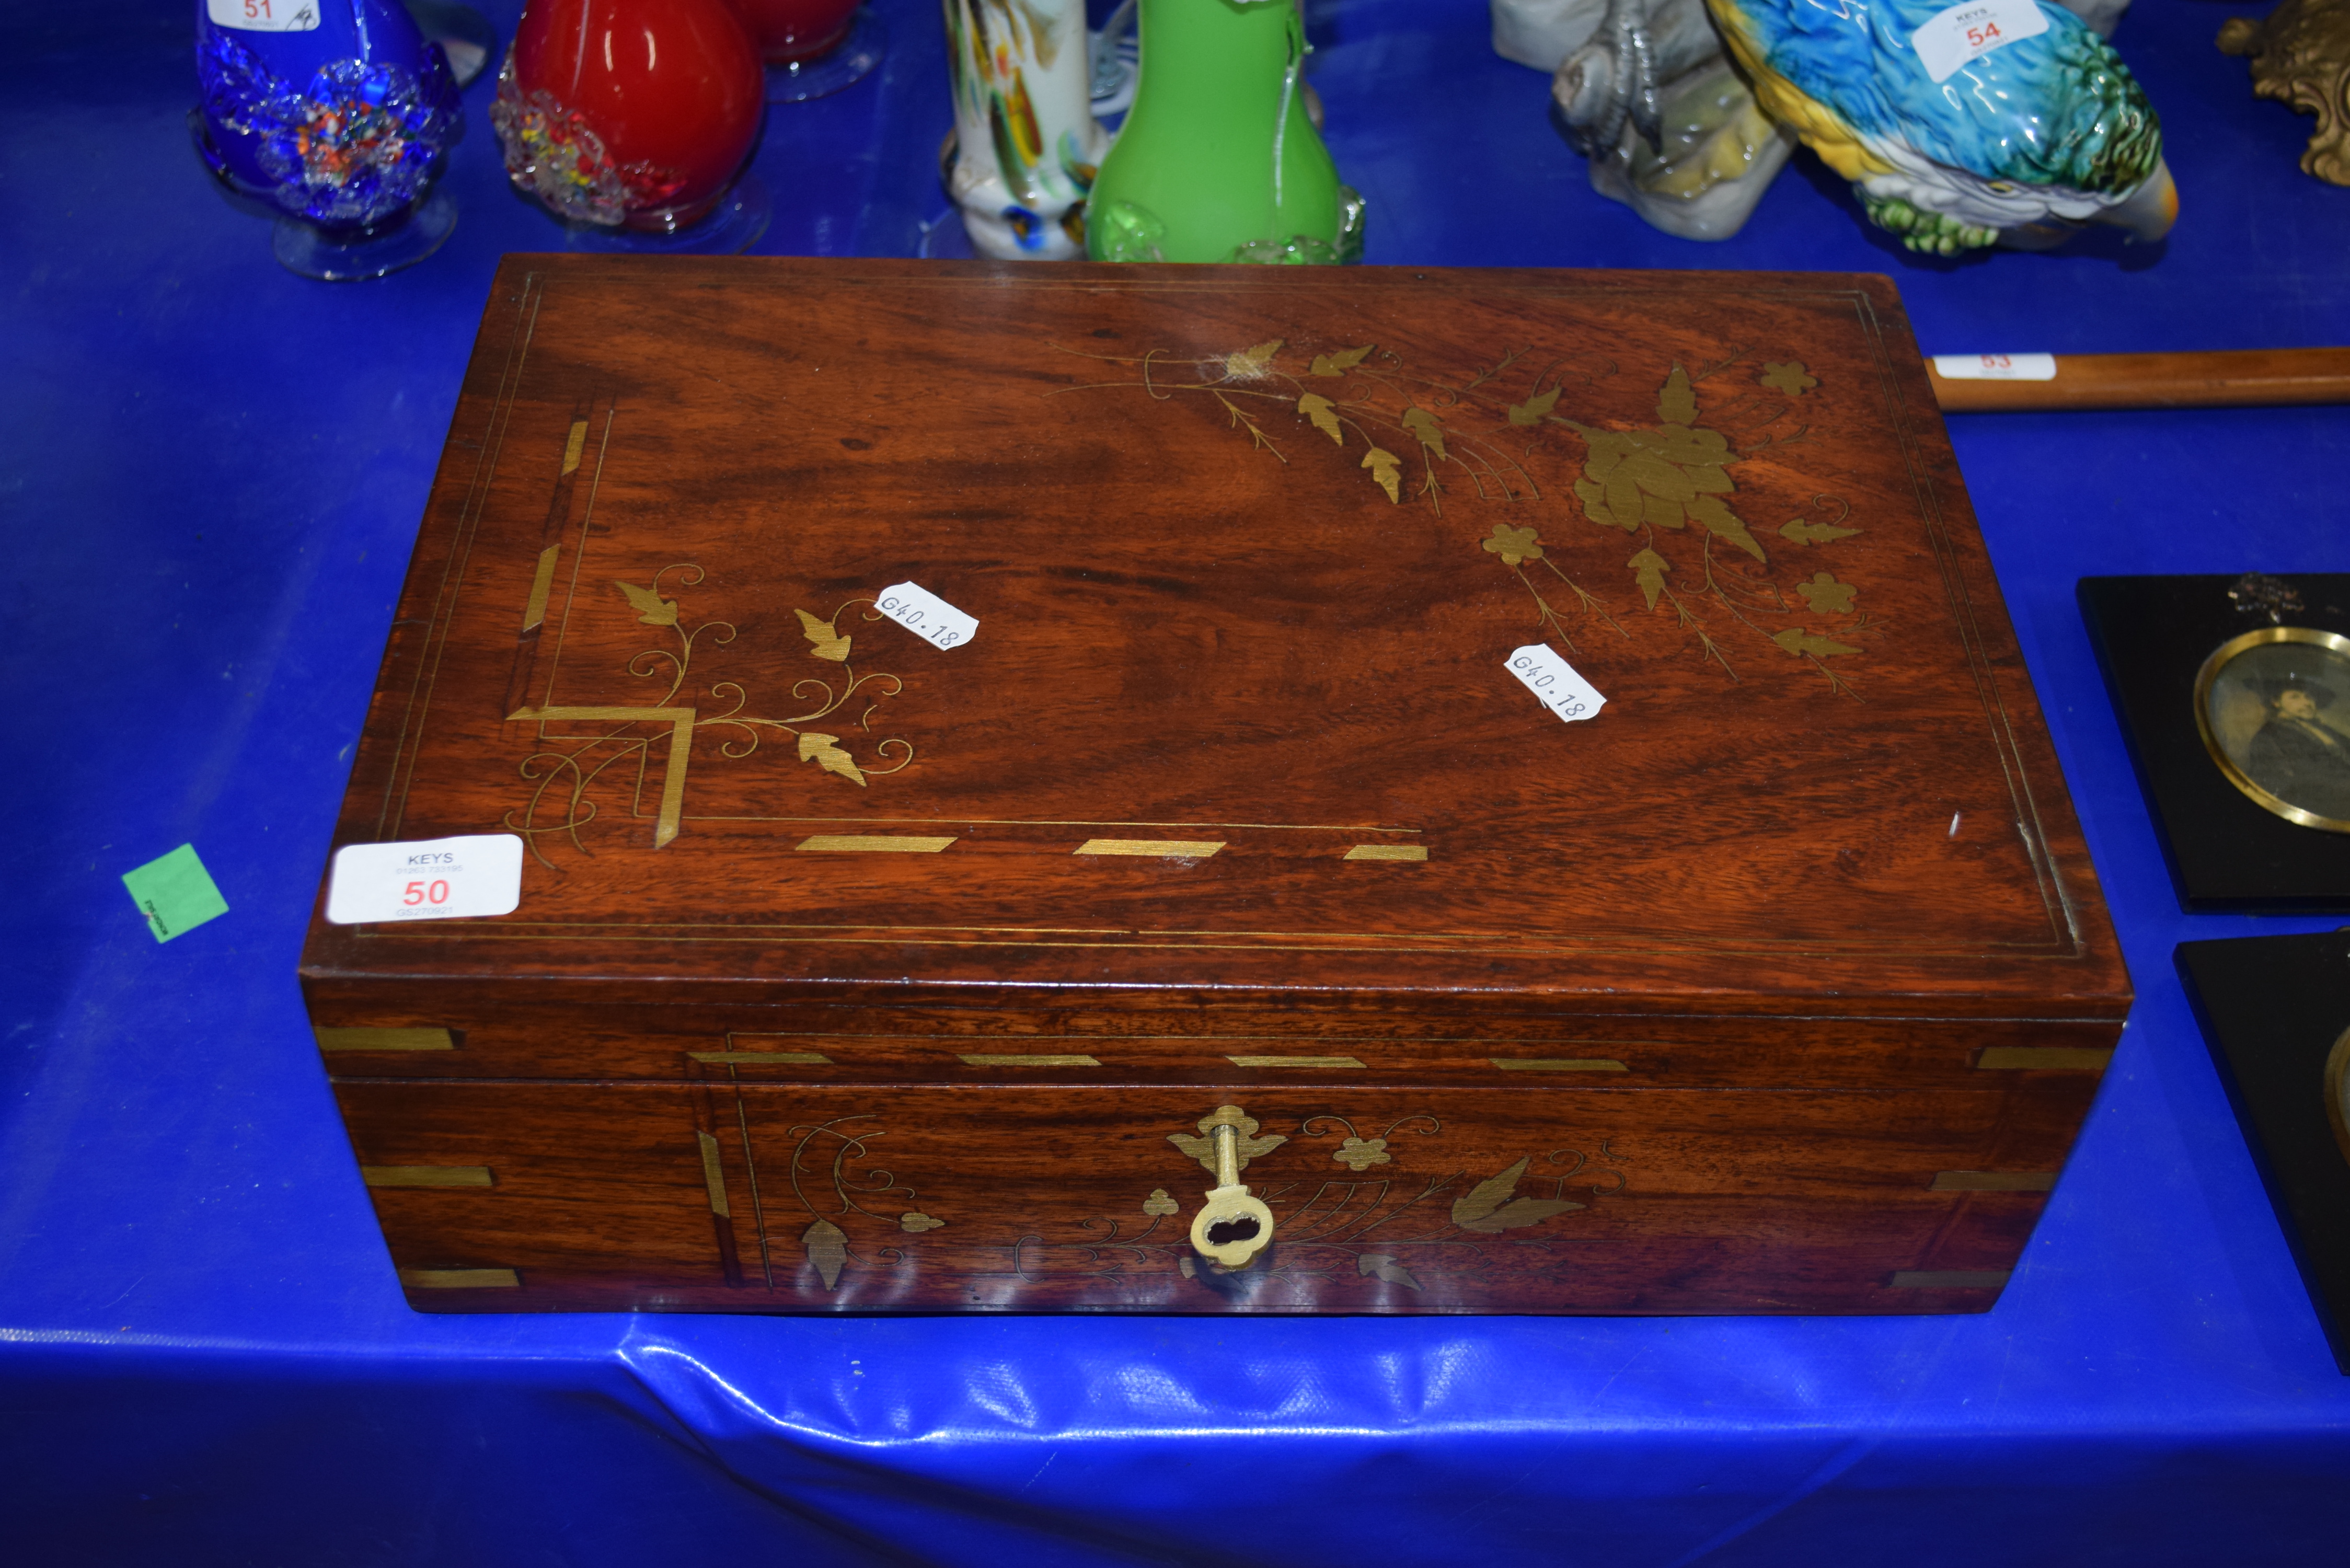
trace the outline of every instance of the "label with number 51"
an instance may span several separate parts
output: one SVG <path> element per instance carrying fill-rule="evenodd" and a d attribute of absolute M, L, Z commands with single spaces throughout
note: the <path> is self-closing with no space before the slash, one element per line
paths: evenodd
<path fill-rule="evenodd" d="M 207 16 L 213 25 L 238 30 L 266 32 L 289 32 L 316 30 L 320 25 L 319 0 L 207 0 Z"/>
<path fill-rule="evenodd" d="M 349 845 L 336 853 L 333 863 L 325 915 L 329 923 L 348 924 L 504 915 L 518 908 L 523 842 L 517 835 L 463 836 L 429 841 Z"/>

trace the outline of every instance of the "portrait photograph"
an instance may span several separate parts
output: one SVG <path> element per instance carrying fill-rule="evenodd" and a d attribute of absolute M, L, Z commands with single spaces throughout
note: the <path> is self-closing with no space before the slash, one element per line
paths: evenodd
<path fill-rule="evenodd" d="M 2210 654 L 2197 685 L 2197 718 L 2210 756 L 2230 782 L 2264 808 L 2303 826 L 2350 834 L 2350 640 L 2338 634 L 2299 628 L 2272 626 L 2230 639 Z"/>

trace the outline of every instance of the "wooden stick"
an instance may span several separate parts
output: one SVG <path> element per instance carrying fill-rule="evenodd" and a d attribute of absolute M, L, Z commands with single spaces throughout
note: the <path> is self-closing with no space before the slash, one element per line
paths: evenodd
<path fill-rule="evenodd" d="M 2054 374 L 2045 379 L 1967 379 L 1944 377 L 1930 358 L 1927 368 L 1940 407 L 1945 412 L 2350 403 L 2350 348 L 2306 348 L 2135 354 L 2053 356 Z M 1987 356 L 2011 376 L 2015 369 L 2051 356 Z M 1945 356 L 1945 364 L 1972 364 L 1976 356 Z"/>

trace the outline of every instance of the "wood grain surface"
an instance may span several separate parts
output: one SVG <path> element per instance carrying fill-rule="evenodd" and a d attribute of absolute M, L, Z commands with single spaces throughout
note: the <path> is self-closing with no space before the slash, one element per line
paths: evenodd
<path fill-rule="evenodd" d="M 1988 1303 L 2043 1193 L 1931 1187 L 1939 1173 L 2005 1169 L 2007 1129 L 2030 1126 L 2029 1173 L 2056 1169 L 2128 1004 L 2127 980 L 1898 296 L 1884 278 L 1832 275 L 1059 266 L 514 257 L 498 275 L 359 751 L 338 844 L 515 831 L 528 841 L 520 909 L 501 918 L 312 929 L 302 981 L 365 1167 L 504 1170 L 491 1186 L 421 1178 L 376 1195 L 414 1301 L 436 1308 L 1542 1310 L 1970 1310 Z M 987 1249 L 1072 1248 L 1159 1186 L 1192 1205 L 1165 1140 L 1226 1097 L 1294 1119 L 1434 1116 L 1448 1129 L 1447 1193 L 1559 1151 L 1643 1137 L 1644 1175 L 1573 1213 L 1608 1247 L 1453 1241 L 1429 1271 L 1277 1244 L 1259 1284 L 1203 1272 L 982 1269 Z M 921 1266 L 839 1262 L 840 1288 L 776 1285 L 777 1248 L 831 1257 L 735 1190 L 801 1127 L 878 1115 L 937 1172 L 960 1217 L 886 1243 Z M 1606 701 L 1564 723 L 1508 668 L 1532 644 L 1562 655 Z M 975 636 L 941 649 L 880 615 L 885 589 L 911 581 L 977 619 Z M 869 1261 L 885 1243 L 843 1222 L 839 1245 Z"/>
<path fill-rule="evenodd" d="M 2020 1090 L 1697 1092 L 1232 1085 L 1205 1091 L 1149 1085 L 838 1088 L 737 1085 L 454 1085 L 343 1080 L 337 1091 L 365 1165 L 488 1169 L 488 1185 L 386 1185 L 372 1191 L 392 1255 L 420 1310 L 824 1310 L 1473 1311 L 1639 1313 L 1976 1311 L 1989 1307 L 2019 1256 L 2095 1085 L 2090 1074 L 2054 1095 Z M 1184 1233 L 1212 1178 L 1170 1140 L 1229 1102 L 1283 1141 L 1241 1173 L 1276 1217 L 1272 1250 L 1248 1271 L 1222 1276 L 1193 1257 Z M 2038 1179 L 2042 1190 L 1937 1190 L 1945 1171 Z M 483 1280 L 510 1270 L 512 1286 L 418 1284 L 443 1272 Z"/>

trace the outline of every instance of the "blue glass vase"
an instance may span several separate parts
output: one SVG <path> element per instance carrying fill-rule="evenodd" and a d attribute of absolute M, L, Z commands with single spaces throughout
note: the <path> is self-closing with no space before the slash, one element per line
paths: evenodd
<path fill-rule="evenodd" d="M 230 192 L 278 215 L 273 244 L 279 262 L 305 275 L 338 280 L 382 275 L 432 254 L 453 228 L 456 209 L 435 184 L 463 129 L 457 88 L 441 45 L 427 42 L 400 0 L 197 0 L 197 70 L 203 96 L 194 126 L 199 153 Z"/>

